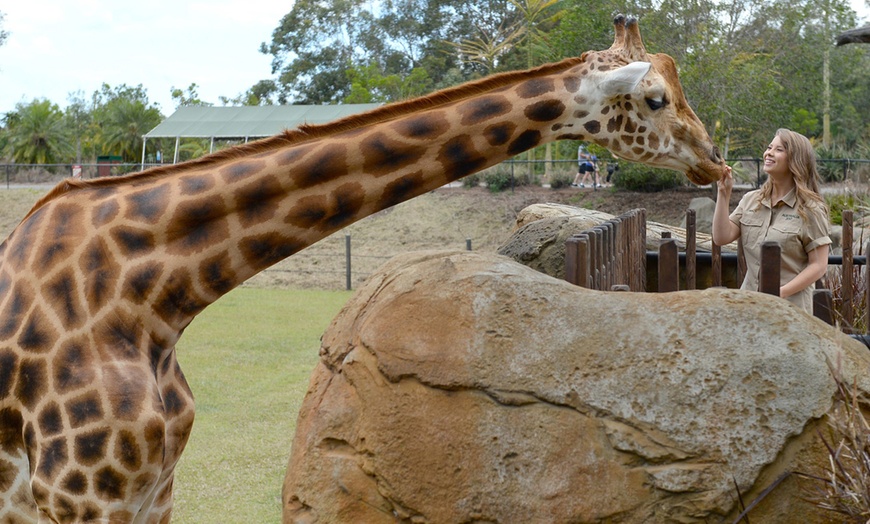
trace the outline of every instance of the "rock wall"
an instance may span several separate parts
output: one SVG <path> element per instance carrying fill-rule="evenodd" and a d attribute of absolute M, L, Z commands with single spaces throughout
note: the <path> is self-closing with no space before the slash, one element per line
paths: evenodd
<path fill-rule="evenodd" d="M 762 294 L 721 289 L 663 294 L 605 293 L 578 288 L 530 269 L 505 257 L 465 252 L 423 252 L 392 259 L 355 294 L 324 335 L 320 362 L 314 371 L 299 417 L 284 488 L 284 522 L 312 523 L 405 522 L 434 523 L 601 522 L 648 523 L 730 522 L 739 513 L 738 491 L 747 505 L 786 471 L 815 471 L 827 464 L 827 454 L 816 434 L 832 404 L 835 387 L 827 362 L 841 361 L 845 376 L 867 392 L 868 352 L 864 347 L 780 299 Z M 789 476 L 749 514 L 752 523 L 827 522 L 827 516 L 802 499 L 797 478 Z"/>

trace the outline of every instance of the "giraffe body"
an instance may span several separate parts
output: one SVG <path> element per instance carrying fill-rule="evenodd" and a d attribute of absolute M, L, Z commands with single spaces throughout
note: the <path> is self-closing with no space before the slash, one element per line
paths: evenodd
<path fill-rule="evenodd" d="M 0 522 L 168 522 L 171 513 L 173 472 L 194 422 L 193 398 L 176 360 L 174 347 L 185 327 L 204 308 L 257 272 L 359 219 L 497 163 L 543 143 L 560 139 L 588 140 L 603 145 L 621 157 L 682 171 L 695 183 L 710 183 L 722 174 L 723 161 L 682 94 L 673 61 L 665 55 L 646 55 L 636 23 L 618 16 L 613 47 L 525 72 L 503 74 L 323 126 L 309 127 L 184 163 L 115 179 L 64 182 L 40 201 L 0 248 Z"/>

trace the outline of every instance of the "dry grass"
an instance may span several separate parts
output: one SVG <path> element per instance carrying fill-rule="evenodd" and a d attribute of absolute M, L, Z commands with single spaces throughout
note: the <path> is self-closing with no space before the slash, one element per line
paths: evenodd
<path fill-rule="evenodd" d="M 870 428 L 864 411 L 870 407 L 867 399 L 854 384 L 850 384 L 843 378 L 839 365 L 830 366 L 837 386 L 837 391 L 833 408 L 828 415 L 828 430 L 826 436 L 820 432 L 819 436 L 829 452 L 829 464 L 826 470 L 797 474 L 810 481 L 805 487 L 806 498 L 819 508 L 836 514 L 839 522 L 859 523 L 864 524 L 870 521 Z"/>

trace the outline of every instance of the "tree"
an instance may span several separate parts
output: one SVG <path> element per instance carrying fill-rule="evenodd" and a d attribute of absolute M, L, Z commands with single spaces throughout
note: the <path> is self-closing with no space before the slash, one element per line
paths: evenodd
<path fill-rule="evenodd" d="M 19 164 L 47 164 L 65 162 L 71 155 L 72 149 L 67 129 L 64 124 L 63 115 L 58 106 L 45 99 L 37 99 L 27 104 L 17 103 L 14 113 L 6 115 L 6 154 Z"/>
<path fill-rule="evenodd" d="M 100 90 L 93 94 L 93 117 L 99 129 L 96 139 L 99 150 L 104 154 L 119 155 L 127 162 L 134 162 L 142 158 L 142 136 L 160 123 L 163 118 L 157 107 L 150 103 L 146 93 L 142 86 L 130 87 L 123 84 L 114 88 L 104 83 Z"/>
<path fill-rule="evenodd" d="M 5 13 L 1 12 L 0 13 L 0 46 L 4 45 L 7 38 L 8 38 L 9 34 L 8 32 L 2 29 L 2 26 L 5 19 Z"/>
<path fill-rule="evenodd" d="M 173 86 L 171 90 L 171 96 L 176 105 L 176 109 L 183 106 L 203 106 L 208 107 L 214 105 L 203 101 L 199 98 L 198 91 L 199 86 L 195 83 L 191 83 L 186 90 L 186 91 Z"/>

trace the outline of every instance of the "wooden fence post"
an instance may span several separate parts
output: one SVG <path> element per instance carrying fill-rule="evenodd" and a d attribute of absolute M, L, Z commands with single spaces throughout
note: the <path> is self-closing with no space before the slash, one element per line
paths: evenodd
<path fill-rule="evenodd" d="M 761 252 L 761 263 L 759 279 L 759 291 L 776 296 L 780 296 L 781 260 L 781 249 L 778 243 L 773 241 L 766 241 L 762 243 Z"/>
<path fill-rule="evenodd" d="M 679 290 L 679 256 L 676 241 L 671 236 L 669 232 L 663 232 L 662 239 L 659 248 L 658 275 L 658 280 L 659 292 L 670 292 Z"/>
<path fill-rule="evenodd" d="M 696 209 L 688 209 L 686 217 L 686 250 L 685 277 L 687 290 L 694 290 L 696 287 L 696 265 L 697 261 L 696 252 Z"/>

